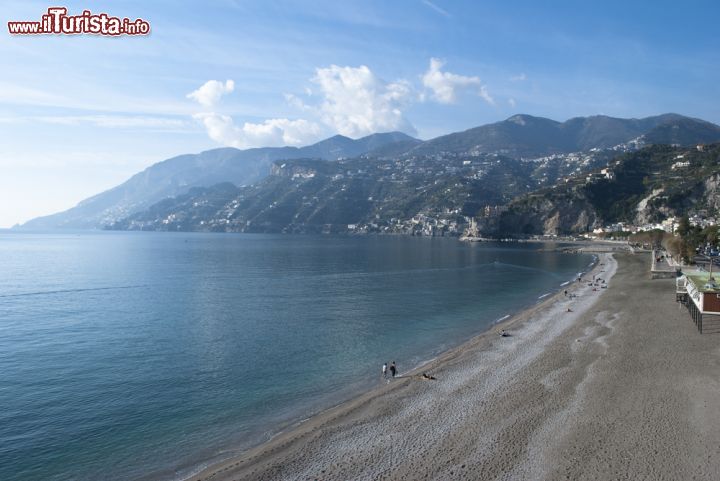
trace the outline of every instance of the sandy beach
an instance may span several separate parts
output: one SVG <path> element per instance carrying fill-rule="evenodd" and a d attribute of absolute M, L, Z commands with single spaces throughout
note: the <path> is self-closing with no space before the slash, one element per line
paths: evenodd
<path fill-rule="evenodd" d="M 584 282 L 567 286 L 571 297 L 560 293 L 502 323 L 512 336 L 499 337 L 494 330 L 477 337 L 426 365 L 363 395 L 315 417 L 248 452 L 198 473 L 192 480 L 311 480 L 550 479 L 720 479 L 720 383 L 716 374 L 720 361 L 720 336 L 699 334 L 682 306 L 675 303 L 673 279 L 649 280 L 649 255 L 600 254 L 600 262 L 585 280 L 595 275 L 607 282 L 609 289 L 595 289 Z M 437 380 L 422 380 L 421 371 L 434 376 Z"/>

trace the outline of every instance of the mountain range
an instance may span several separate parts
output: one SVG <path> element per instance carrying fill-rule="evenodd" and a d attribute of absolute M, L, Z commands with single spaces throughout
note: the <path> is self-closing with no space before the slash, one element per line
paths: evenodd
<path fill-rule="evenodd" d="M 84 200 L 71 209 L 58 213 L 33 219 L 24 224 L 23 228 L 39 229 L 58 228 L 100 228 L 122 218 L 145 209 L 160 200 L 177 196 L 185 193 L 194 187 L 210 186 L 222 182 L 229 182 L 239 186 L 257 182 L 269 174 L 272 162 L 276 160 L 312 157 L 328 160 L 358 156 L 389 144 L 400 143 L 410 146 L 421 141 L 399 132 L 390 132 L 370 135 L 356 140 L 337 135 L 305 147 L 256 148 L 244 150 L 233 148 L 219 148 L 195 154 L 180 155 L 154 164 L 118 186 Z"/>
<path fill-rule="evenodd" d="M 485 206 L 509 204 L 515 198 L 556 183 L 565 176 L 601 167 L 617 154 L 649 144 L 673 144 L 690 145 L 720 141 L 720 126 L 674 113 L 640 119 L 622 119 L 603 116 L 581 117 L 562 122 L 528 115 L 515 115 L 506 120 L 423 141 L 396 132 L 377 134 L 355 140 L 339 135 L 306 147 L 263 148 L 244 150 L 225 148 L 176 157 L 157 163 L 118 186 L 85 200 L 70 210 L 29 221 L 22 227 L 127 228 L 303 232 L 327 229 L 327 225 L 387 225 L 430 212 L 447 211 L 469 217 Z M 175 213 L 186 219 L 181 222 L 168 221 Z M 201 208 L 201 212 L 188 213 L 180 207 Z M 223 225 L 214 224 L 222 210 Z"/>
<path fill-rule="evenodd" d="M 708 122 L 675 114 L 665 114 L 641 119 L 626 119 L 603 116 L 577 117 L 563 122 L 527 115 L 516 115 L 502 121 L 435 138 L 412 147 L 409 151 L 419 154 L 434 154 L 444 152 L 497 152 L 516 158 L 533 158 L 552 154 L 585 151 L 595 148 L 610 148 L 643 136 L 646 143 L 678 143 L 687 144 L 720 140 L 720 127 Z"/>

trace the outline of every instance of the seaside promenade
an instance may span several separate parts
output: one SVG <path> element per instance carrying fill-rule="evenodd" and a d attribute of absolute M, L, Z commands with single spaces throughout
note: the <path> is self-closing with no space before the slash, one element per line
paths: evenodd
<path fill-rule="evenodd" d="M 610 288 L 596 290 L 584 282 L 571 285 L 568 297 L 560 293 L 503 324 L 512 337 L 502 339 L 493 332 L 481 335 L 421 369 L 438 378 L 427 382 L 412 374 L 319 415 L 259 447 L 199 473 L 194 480 L 275 480 L 280 479 L 357 480 L 397 480 L 496 479 L 517 480 L 720 479 L 720 422 L 720 383 L 717 374 L 720 363 L 720 335 L 700 335 L 687 318 L 687 311 L 675 300 L 673 279 L 649 280 L 649 254 L 600 254 L 600 264 L 592 274 L 606 280 Z"/>

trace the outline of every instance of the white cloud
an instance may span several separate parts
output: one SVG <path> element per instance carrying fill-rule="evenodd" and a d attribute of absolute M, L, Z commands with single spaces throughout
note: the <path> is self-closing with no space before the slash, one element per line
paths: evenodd
<path fill-rule="evenodd" d="M 178 119 L 165 118 L 161 117 L 139 116 L 92 115 L 85 116 L 57 116 L 35 117 L 31 119 L 47 123 L 70 125 L 91 124 L 99 127 L 112 128 L 179 128 L 186 125 L 185 121 Z"/>
<path fill-rule="evenodd" d="M 335 132 L 352 137 L 358 137 L 374 133 L 399 130 L 412 134 L 417 132 L 404 115 L 404 111 L 417 97 L 410 83 L 404 80 L 388 83 L 379 78 L 366 66 L 354 67 L 331 66 L 326 68 L 317 68 L 315 76 L 310 80 L 319 87 L 317 93 L 305 88 L 307 97 L 322 96 L 318 103 L 307 104 L 304 100 L 292 94 L 284 94 L 288 104 L 307 113 Z M 195 113 L 194 118 L 202 123 L 212 139 L 224 145 L 242 148 L 261 146 L 304 145 L 318 140 L 326 131 L 321 125 L 311 120 L 278 118 L 266 120 L 261 123 L 245 123 L 238 126 L 230 116 L 213 112 Z M 191 95 L 201 98 L 217 90 L 219 82 L 210 81 Z M 205 93 L 195 95 L 209 85 Z"/>
<path fill-rule="evenodd" d="M 284 96 L 288 104 L 295 108 L 299 110 L 308 111 L 313 112 L 314 108 L 304 103 L 302 99 L 293 94 L 286 93 Z"/>
<path fill-rule="evenodd" d="M 508 103 L 511 108 L 515 108 L 516 106 L 516 100 L 513 98 L 509 98 L 508 101 Z"/>
<path fill-rule="evenodd" d="M 246 122 L 241 126 L 236 125 L 231 117 L 215 113 L 199 113 L 192 116 L 204 125 L 210 138 L 221 144 L 238 148 L 283 146 L 288 145 L 304 145 L 317 141 L 322 133 L 320 126 L 313 122 L 304 119 L 292 120 L 283 118 L 269 119 L 261 123 L 252 123 Z"/>
<path fill-rule="evenodd" d="M 234 90 L 234 80 L 226 80 L 224 84 L 220 81 L 214 80 L 209 80 L 199 88 L 191 93 L 187 94 L 187 98 L 193 99 L 205 107 L 212 107 L 218 102 L 223 95 L 230 93 Z"/>
<path fill-rule="evenodd" d="M 52 105 L 59 104 L 68 100 L 63 97 L 55 94 L 55 93 L 2 81 L 0 81 L 0 102 L 14 104 L 39 105 Z"/>
<path fill-rule="evenodd" d="M 316 69 L 315 74 L 310 80 L 314 85 L 312 90 L 305 87 L 303 97 L 287 93 L 283 95 L 289 105 L 303 112 L 304 119 L 273 118 L 260 123 L 236 124 L 230 116 L 214 112 L 197 113 L 193 117 L 203 124 L 212 139 L 224 145 L 242 148 L 261 146 L 302 145 L 318 140 L 321 135 L 329 131 L 355 138 L 379 132 L 400 131 L 416 135 L 416 130 L 404 114 L 413 103 L 425 100 L 426 94 L 438 102 L 446 104 L 455 102 L 460 92 L 468 90 L 494 106 L 495 101 L 478 77 L 470 77 L 442 71 L 443 61 L 432 57 L 428 71 L 421 77 L 425 92 L 419 92 L 411 83 L 403 79 L 387 83 L 364 65 L 356 67 L 332 65 Z M 204 105 L 213 106 L 219 101 L 223 94 L 233 90 L 232 80 L 225 83 L 211 80 L 196 91 L 188 95 Z"/>
<path fill-rule="evenodd" d="M 416 130 L 404 115 L 404 111 L 412 102 L 415 96 L 412 86 L 405 80 L 388 83 L 379 78 L 366 66 L 354 67 L 332 65 L 326 68 L 318 68 L 312 82 L 318 86 L 322 100 L 318 105 L 307 105 L 300 99 L 292 95 L 285 95 L 288 102 L 297 108 L 315 113 L 323 123 L 342 135 L 357 137 L 374 133 L 400 130 L 415 135 Z"/>
<path fill-rule="evenodd" d="M 84 125 L 90 125 L 98 127 L 111 128 L 140 128 L 163 129 L 176 129 L 184 127 L 188 124 L 185 120 L 165 117 L 147 116 L 105 115 L 57 115 L 55 116 L 26 116 L 0 117 L 0 123 L 7 124 L 27 124 L 40 123 L 71 126 Z"/>
<path fill-rule="evenodd" d="M 517 75 L 515 75 L 510 77 L 510 81 L 515 82 L 525 81 L 527 78 L 526 74 L 525 73 L 521 73 Z"/>
<path fill-rule="evenodd" d="M 322 129 L 317 123 L 303 119 L 292 120 L 284 118 L 278 118 L 268 119 L 260 123 L 245 122 L 241 125 L 237 125 L 231 116 L 213 112 L 194 113 L 193 118 L 204 126 L 211 139 L 223 145 L 239 148 L 284 146 L 289 145 L 295 146 L 308 144 L 318 140 L 322 133 Z M 224 83 L 211 79 L 195 91 L 186 96 L 192 98 L 205 107 L 215 107 L 223 95 L 234 91 L 234 81 L 228 80 Z M 287 102 L 292 102 L 293 95 L 286 95 Z"/>
<path fill-rule="evenodd" d="M 429 7 L 438 13 L 446 17 L 451 17 L 450 13 L 445 10 L 429 0 L 422 0 L 422 3 Z"/>
<path fill-rule="evenodd" d="M 473 91 L 491 105 L 494 105 L 495 101 L 489 93 L 486 86 L 483 85 L 479 77 L 475 76 L 470 77 L 456 74 L 440 70 L 444 64 L 442 60 L 435 58 L 431 58 L 429 69 L 422 77 L 422 82 L 424 86 L 432 91 L 432 98 L 440 103 L 447 104 L 456 102 L 458 93 L 465 90 Z"/>

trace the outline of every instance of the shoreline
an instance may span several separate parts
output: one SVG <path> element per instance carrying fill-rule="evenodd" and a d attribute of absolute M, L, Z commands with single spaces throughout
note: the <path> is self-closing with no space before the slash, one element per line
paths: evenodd
<path fill-rule="evenodd" d="M 541 315 L 547 315 L 547 311 L 561 302 L 574 302 L 573 296 L 579 291 L 586 293 L 591 289 L 584 283 L 572 280 L 564 282 L 558 287 L 538 297 L 534 304 L 525 307 L 515 313 L 508 314 L 491 323 L 487 328 L 459 344 L 440 353 L 431 359 L 423 361 L 397 377 L 392 382 L 373 387 L 337 404 L 321 410 L 303 419 L 291 424 L 273 435 L 266 441 L 242 451 L 217 460 L 210 460 L 197 467 L 192 474 L 185 474 L 178 480 L 187 481 L 197 481 L 211 479 L 225 479 L 224 474 L 252 463 L 269 453 L 275 453 L 291 444 L 300 442 L 302 438 L 310 435 L 325 426 L 340 418 L 348 416 L 365 404 L 375 402 L 389 395 L 403 395 L 410 384 L 418 380 L 421 373 L 427 372 L 431 375 L 436 371 L 441 370 L 452 364 L 453 360 L 471 350 L 482 350 L 492 347 L 493 341 L 500 339 L 505 341 L 514 337 L 502 338 L 497 334 L 501 329 L 512 332 L 521 331 L 532 318 Z M 615 263 L 611 254 L 601 252 L 592 252 L 594 259 L 581 274 L 585 282 L 585 276 L 596 275 L 605 271 L 608 262 Z M 589 303 L 582 309 L 564 313 L 576 317 L 589 307 Z M 592 304 L 602 292 L 598 289 L 597 295 L 593 296 Z M 563 294 L 566 289 L 568 297 Z"/>

